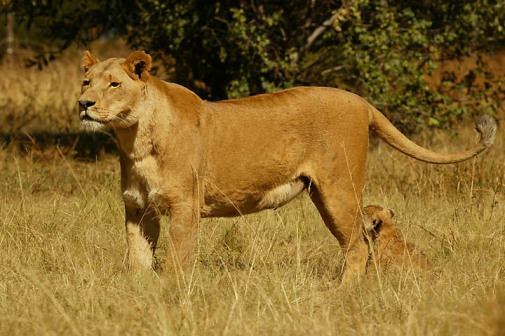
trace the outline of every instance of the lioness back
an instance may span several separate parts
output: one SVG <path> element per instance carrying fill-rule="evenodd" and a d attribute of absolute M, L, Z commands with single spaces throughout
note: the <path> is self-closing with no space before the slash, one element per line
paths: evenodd
<path fill-rule="evenodd" d="M 204 102 L 202 125 L 205 129 L 206 156 L 206 178 L 205 191 L 207 196 L 205 203 L 211 208 L 220 208 L 219 215 L 236 215 L 238 207 L 242 213 L 254 212 L 264 208 L 279 206 L 288 201 L 303 189 L 302 185 L 309 184 L 308 177 L 314 179 L 318 175 L 315 171 L 329 164 L 336 167 L 335 161 L 343 162 L 346 158 L 331 149 L 338 147 L 347 146 L 349 155 L 365 156 L 368 148 L 368 118 L 367 103 L 357 95 L 337 89 L 320 87 L 302 87 L 240 99 L 212 102 Z M 276 189 L 286 197 L 278 202 L 266 201 L 262 202 L 270 191 Z M 235 200 L 236 204 L 231 204 L 229 199 Z"/>

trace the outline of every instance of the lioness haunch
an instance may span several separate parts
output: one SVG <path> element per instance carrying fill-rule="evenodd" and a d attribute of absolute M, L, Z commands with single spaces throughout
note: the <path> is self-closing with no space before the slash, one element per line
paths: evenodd
<path fill-rule="evenodd" d="M 90 131 L 112 126 L 117 134 L 120 156 L 122 193 L 125 205 L 129 268 L 150 269 L 160 230 L 160 215 L 170 215 L 166 267 L 177 267 L 187 261 L 193 248 L 199 217 L 242 215 L 278 207 L 288 202 L 306 189 L 328 228 L 337 239 L 346 256 L 346 266 L 342 283 L 352 283 L 364 272 L 367 264 L 368 248 L 362 237 L 362 217 L 360 212 L 370 129 L 390 145 L 405 154 L 422 161 L 440 164 L 460 162 L 475 156 L 492 144 L 496 128 L 494 120 L 486 115 L 477 120 L 476 127 L 482 138 L 476 147 L 458 154 L 440 154 L 418 146 L 405 137 L 376 109 L 361 97 L 339 89 L 320 87 L 301 87 L 240 99 L 215 102 L 204 101 L 191 91 L 179 85 L 162 81 L 150 75 L 151 57 L 144 52 L 135 52 L 126 58 L 112 58 L 101 62 L 89 52 L 85 52 L 82 61 L 85 77 L 79 102 L 82 125 Z"/>

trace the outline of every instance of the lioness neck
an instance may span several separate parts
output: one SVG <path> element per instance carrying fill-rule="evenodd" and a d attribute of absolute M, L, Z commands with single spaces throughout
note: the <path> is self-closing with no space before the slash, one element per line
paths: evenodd
<path fill-rule="evenodd" d="M 152 153 L 153 146 L 152 139 L 148 135 L 149 131 L 148 124 L 140 121 L 126 129 L 115 129 L 118 140 L 118 144 L 121 154 L 126 156 L 130 160 L 138 161 L 143 159 Z"/>
<path fill-rule="evenodd" d="M 191 91 L 179 85 L 165 82 L 151 76 L 146 83 L 146 88 L 140 102 L 135 106 L 132 112 L 138 115 L 138 122 L 127 128 L 119 129 L 115 129 L 118 140 L 119 148 L 123 155 L 132 160 L 138 161 L 155 154 L 166 154 L 166 144 L 156 144 L 155 141 L 168 138 L 167 132 L 174 133 L 183 126 L 182 123 L 187 123 L 195 125 L 199 124 L 199 109 L 202 103 L 201 99 Z"/>

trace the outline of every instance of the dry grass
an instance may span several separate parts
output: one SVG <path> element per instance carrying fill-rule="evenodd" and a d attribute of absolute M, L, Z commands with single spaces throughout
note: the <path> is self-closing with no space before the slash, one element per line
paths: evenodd
<path fill-rule="evenodd" d="M 505 204 L 505 139 L 501 132 L 493 149 L 469 162 L 450 166 L 427 165 L 407 158 L 381 144 L 370 152 L 364 203 L 387 206 L 395 209 L 397 224 L 408 240 L 413 241 L 440 267 L 437 271 L 419 274 L 407 267 L 403 270 L 383 272 L 370 271 L 363 281 L 347 292 L 339 288 L 342 258 L 335 239 L 330 235 L 307 197 L 301 197 L 281 209 L 240 218 L 203 220 L 200 227 L 197 257 L 190 272 L 181 276 L 166 274 L 145 278 L 126 273 L 123 210 L 119 188 L 119 165 L 114 154 L 104 154 L 94 162 L 76 160 L 72 151 L 64 151 L 54 145 L 50 156 L 37 139 L 27 145 L 28 152 L 8 143 L 0 152 L 0 211 L 1 215 L 0 251 L 0 335 L 52 334 L 105 335 L 115 334 L 206 335 L 222 334 L 241 335 L 387 334 L 408 335 L 444 334 L 453 335 L 499 334 L 505 322 L 504 248 Z M 70 73 L 64 83 L 53 73 L 27 75 L 26 80 L 35 83 L 55 80 L 49 91 L 43 85 L 23 96 L 13 91 L 15 81 L 7 75 L 0 78 L 1 105 L 0 115 L 13 114 L 16 121 L 24 122 L 23 101 L 41 102 L 40 121 L 18 128 L 29 132 L 49 128 L 51 132 L 75 131 L 77 115 L 75 103 L 81 78 L 75 58 L 57 71 Z M 438 150 L 460 150 L 474 141 L 469 127 L 464 127 L 460 137 L 451 139 L 447 134 L 430 134 L 429 146 Z M 163 236 L 157 258 L 162 258 L 166 240 Z M 16 130 L 7 124 L 1 131 Z"/>
<path fill-rule="evenodd" d="M 75 63 L 76 57 L 69 59 L 63 59 L 53 62 L 48 69 L 41 71 L 34 67 L 26 69 L 21 63 L 15 63 L 12 68 L 2 67 L 4 74 L 0 80 L 0 121 L 2 125 L 1 133 L 13 133 L 26 131 L 37 132 L 43 131 L 50 132 L 65 132 L 78 127 L 77 108 L 77 101 L 79 94 L 81 72 L 79 68 L 79 63 Z"/>

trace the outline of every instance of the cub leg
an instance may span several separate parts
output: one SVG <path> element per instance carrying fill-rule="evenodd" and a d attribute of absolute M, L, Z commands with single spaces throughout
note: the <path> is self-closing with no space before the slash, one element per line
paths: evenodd
<path fill-rule="evenodd" d="M 321 190 L 314 190 L 311 197 L 326 225 L 330 231 L 337 239 L 343 251 L 345 259 L 345 264 L 344 273 L 342 279 L 342 285 L 347 285 L 356 282 L 361 276 L 365 274 L 368 256 L 368 248 L 362 237 L 362 218 L 359 204 L 357 199 L 361 199 L 361 195 L 357 198 L 353 193 L 347 196 L 345 191 L 330 193 L 321 192 Z"/>
<path fill-rule="evenodd" d="M 179 204 L 170 208 L 170 221 L 168 237 L 168 244 L 166 254 L 165 266 L 174 270 L 179 270 L 181 266 L 186 266 L 191 258 L 195 243 L 198 227 L 199 214 L 191 204 Z"/>
<path fill-rule="evenodd" d="M 138 209 L 126 209 L 126 228 L 128 251 L 128 265 L 129 269 L 138 270 L 152 270 L 153 256 L 160 233 L 160 220 L 154 211 L 150 210 L 145 211 Z"/>

